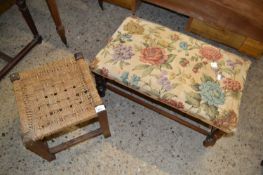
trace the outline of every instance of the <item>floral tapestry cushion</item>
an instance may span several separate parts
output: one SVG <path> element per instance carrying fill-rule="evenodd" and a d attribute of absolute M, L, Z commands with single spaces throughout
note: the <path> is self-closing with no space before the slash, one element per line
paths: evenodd
<path fill-rule="evenodd" d="M 239 110 L 242 92 L 250 62 L 243 59 L 236 55 L 215 47 L 204 42 L 193 38 L 160 25 L 137 18 L 127 17 L 112 37 L 109 43 L 97 55 L 91 66 L 94 72 L 134 89 L 177 109 L 193 116 L 228 133 L 235 130 L 238 122 Z"/>

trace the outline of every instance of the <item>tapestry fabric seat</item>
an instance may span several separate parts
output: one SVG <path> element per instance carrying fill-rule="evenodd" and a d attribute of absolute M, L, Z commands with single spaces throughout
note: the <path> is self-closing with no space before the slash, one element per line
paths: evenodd
<path fill-rule="evenodd" d="M 114 34 L 108 44 L 97 55 L 91 66 L 92 70 L 96 73 L 129 87 L 159 101 L 199 119 L 227 133 L 233 132 L 236 129 L 239 115 L 239 109 L 242 93 L 248 70 L 250 66 L 250 61 L 245 60 L 234 54 L 213 46 L 189 36 L 154 23 L 137 18 L 127 17 Z"/>

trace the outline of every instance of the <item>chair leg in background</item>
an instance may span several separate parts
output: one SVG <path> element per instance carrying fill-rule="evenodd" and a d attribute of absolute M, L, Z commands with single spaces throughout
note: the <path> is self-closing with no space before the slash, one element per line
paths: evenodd
<path fill-rule="evenodd" d="M 23 17 L 30 29 L 33 35 L 33 40 L 29 43 L 13 58 L 12 58 L 5 54 L 1 52 L 0 55 L 1 58 L 8 62 L 0 71 L 0 80 L 19 62 L 31 49 L 42 42 L 42 38 L 39 34 L 33 20 L 31 15 L 27 7 L 25 0 L 16 0 L 16 4 L 18 7 Z"/>
<path fill-rule="evenodd" d="M 103 0 L 98 0 L 99 5 L 102 10 L 104 10 L 103 5 Z"/>
<path fill-rule="evenodd" d="M 56 0 L 46 0 L 46 2 L 48 6 L 50 12 L 53 20 L 56 26 L 57 33 L 58 33 L 63 43 L 67 46 L 67 40 L 65 34 L 65 30 L 63 24 L 62 24 L 58 9 L 56 2 Z"/>

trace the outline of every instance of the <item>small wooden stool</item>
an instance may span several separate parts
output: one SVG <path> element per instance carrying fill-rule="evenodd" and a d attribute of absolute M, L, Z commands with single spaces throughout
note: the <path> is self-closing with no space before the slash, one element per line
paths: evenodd
<path fill-rule="evenodd" d="M 103 134 L 105 138 L 111 136 L 108 124 L 107 114 L 101 99 L 98 94 L 94 82 L 87 64 L 84 60 L 82 54 L 75 54 L 75 60 L 71 59 L 56 61 L 33 70 L 12 74 L 10 78 L 13 84 L 19 112 L 23 143 L 27 149 L 37 154 L 46 160 L 51 161 L 55 159 L 55 154 L 72 146 L 81 142 L 99 135 Z M 88 122 L 90 121 L 99 121 L 100 125 L 100 128 L 88 133 L 51 148 L 48 146 L 47 142 L 51 137 L 60 133 L 67 128 Z"/>

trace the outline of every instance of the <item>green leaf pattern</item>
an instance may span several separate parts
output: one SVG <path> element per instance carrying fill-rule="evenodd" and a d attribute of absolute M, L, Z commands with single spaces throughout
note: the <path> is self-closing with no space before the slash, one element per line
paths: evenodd
<path fill-rule="evenodd" d="M 250 62 L 243 60 L 235 55 L 214 47 L 202 41 L 197 40 L 181 33 L 173 31 L 165 27 L 140 19 L 135 19 L 128 17 L 119 28 L 105 48 L 100 51 L 96 58 L 95 72 L 100 73 L 103 68 L 107 68 L 109 76 L 112 79 L 146 94 L 151 97 L 174 107 L 180 106 L 180 110 L 184 111 L 198 118 L 227 132 L 234 132 L 233 124 L 225 126 L 224 122 L 233 121 L 238 121 L 231 119 L 238 113 L 241 96 Z M 136 26 L 131 29 L 136 33 L 129 32 L 129 28 L 136 24 L 139 27 L 138 32 Z M 218 65 L 215 69 L 211 67 L 211 63 Z M 217 61 L 212 59 L 217 57 Z M 125 24 L 129 23 L 128 28 Z"/>

